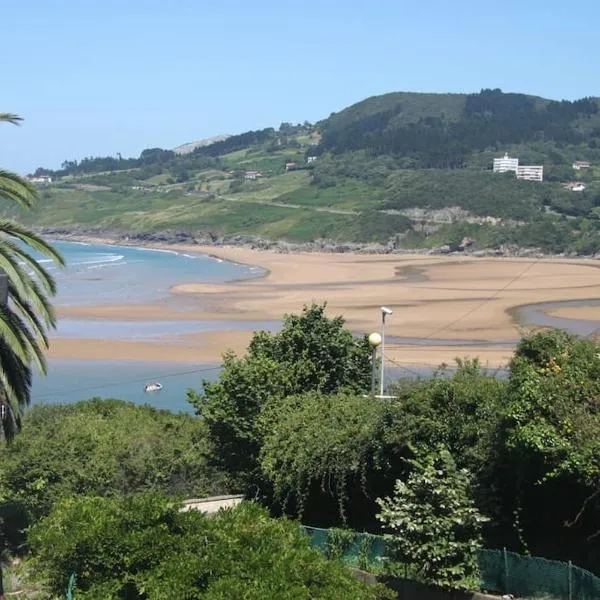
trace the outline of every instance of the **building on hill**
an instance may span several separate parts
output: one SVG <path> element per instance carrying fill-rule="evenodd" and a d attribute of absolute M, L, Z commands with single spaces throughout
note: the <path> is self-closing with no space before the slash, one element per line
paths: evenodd
<path fill-rule="evenodd" d="M 543 166 L 526 165 L 522 165 L 517 167 L 516 174 L 517 179 L 533 181 L 543 181 Z"/>
<path fill-rule="evenodd" d="M 592 164 L 588 161 L 574 161 L 572 166 L 574 170 L 590 169 Z"/>
<path fill-rule="evenodd" d="M 569 182 L 565 184 L 564 183 L 563 187 L 568 190 L 576 192 L 579 191 L 583 191 L 586 189 L 586 185 L 582 182 Z"/>
<path fill-rule="evenodd" d="M 497 173 L 501 173 L 510 171 L 517 172 L 519 164 L 519 159 L 510 157 L 505 153 L 504 157 L 500 158 L 493 158 L 493 172 Z"/>
<path fill-rule="evenodd" d="M 310 164 L 316 161 L 317 160 L 317 156 L 310 156 L 308 157 L 307 158 L 307 164 Z"/>
<path fill-rule="evenodd" d="M 263 176 L 262 175 L 261 173 L 257 171 L 246 171 L 244 175 L 244 178 L 248 180 L 255 180 Z"/>
<path fill-rule="evenodd" d="M 52 177 L 48 175 L 37 175 L 39 176 L 34 176 L 28 177 L 28 180 L 32 183 L 51 183 L 52 181 Z"/>
<path fill-rule="evenodd" d="M 297 166 L 295 162 L 287 160 L 285 164 L 285 170 L 287 171 L 294 170 L 296 167 Z"/>

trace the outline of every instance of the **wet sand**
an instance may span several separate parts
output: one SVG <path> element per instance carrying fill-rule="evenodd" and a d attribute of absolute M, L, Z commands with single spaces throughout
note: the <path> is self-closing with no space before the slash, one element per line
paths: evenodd
<path fill-rule="evenodd" d="M 287 254 L 233 247 L 171 246 L 167 249 L 209 254 L 224 259 L 268 269 L 266 277 L 222 284 L 184 284 L 173 287 L 171 297 L 155 304 L 70 307 L 58 308 L 59 318 L 83 318 L 125 320 L 201 320 L 258 321 L 279 320 L 284 313 L 299 312 L 304 304 L 327 301 L 327 314 L 344 316 L 350 329 L 357 332 L 377 331 L 380 326 L 380 305 L 387 305 L 395 310 L 386 323 L 386 334 L 400 338 L 432 338 L 432 346 L 422 342 L 417 346 L 394 342 L 387 346 L 385 355 L 404 364 L 436 366 L 443 362 L 452 363 L 456 356 L 480 356 L 484 364 L 494 366 L 505 365 L 511 354 L 510 347 L 474 346 L 471 342 L 504 342 L 509 346 L 527 329 L 514 322 L 515 306 L 542 302 L 600 298 L 600 263 L 593 260 L 480 258 L 421 255 L 374 255 L 301 253 Z M 122 342 L 86 340 L 51 340 L 50 356 L 76 358 L 112 358 L 191 362 L 216 361 L 228 347 L 241 354 L 251 336 L 247 330 L 189 335 L 163 342 Z M 439 340 L 464 340 L 464 345 L 442 346 Z M 597 320 L 600 310 L 592 307 L 589 317 Z M 557 310 L 577 311 L 577 318 L 583 318 L 580 307 Z"/>

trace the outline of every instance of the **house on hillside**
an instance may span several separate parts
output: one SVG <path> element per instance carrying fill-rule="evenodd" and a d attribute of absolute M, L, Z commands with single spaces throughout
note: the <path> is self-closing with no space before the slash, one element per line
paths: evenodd
<path fill-rule="evenodd" d="M 257 171 L 246 171 L 244 175 L 244 178 L 248 180 L 255 180 L 262 177 L 261 173 Z"/>
<path fill-rule="evenodd" d="M 288 160 L 286 160 L 285 165 L 285 170 L 287 171 L 294 170 L 297 166 L 295 162 Z"/>
<path fill-rule="evenodd" d="M 310 156 L 308 157 L 307 158 L 307 164 L 310 164 L 316 161 L 317 160 L 317 156 Z"/>
<path fill-rule="evenodd" d="M 586 189 L 586 185 L 582 182 L 569 182 L 565 184 L 564 183 L 563 187 L 568 190 L 576 192 L 579 191 L 583 191 Z"/>
<path fill-rule="evenodd" d="M 52 177 L 48 175 L 41 175 L 37 176 L 33 176 L 27 178 L 32 183 L 42 183 L 47 184 L 52 182 Z"/>
<path fill-rule="evenodd" d="M 592 164 L 588 161 L 574 161 L 572 166 L 574 170 L 590 169 Z"/>

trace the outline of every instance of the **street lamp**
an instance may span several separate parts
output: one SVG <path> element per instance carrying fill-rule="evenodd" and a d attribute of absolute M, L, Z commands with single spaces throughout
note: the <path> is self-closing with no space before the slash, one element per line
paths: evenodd
<path fill-rule="evenodd" d="M 381 364 L 380 387 L 380 395 L 383 396 L 384 392 L 384 374 L 385 352 L 385 324 L 386 316 L 392 315 L 393 311 L 389 308 L 381 305 L 382 322 L 381 337 Z"/>
<path fill-rule="evenodd" d="M 372 348 L 372 367 L 371 390 L 372 396 L 374 397 L 376 393 L 377 363 L 376 364 L 377 355 L 377 348 L 381 343 L 382 339 L 380 334 L 376 332 L 369 334 L 368 341 Z"/>

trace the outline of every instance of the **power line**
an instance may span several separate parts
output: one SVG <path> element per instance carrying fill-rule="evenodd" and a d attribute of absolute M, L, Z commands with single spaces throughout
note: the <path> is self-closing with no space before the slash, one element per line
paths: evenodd
<path fill-rule="evenodd" d="M 397 361 L 386 356 L 384 360 L 404 370 L 409 373 L 418 377 L 422 377 L 422 374 L 415 370 L 410 368 L 403 365 Z"/>
<path fill-rule="evenodd" d="M 53 396 L 58 394 L 83 392 L 119 386 L 131 383 L 140 383 L 148 380 L 148 377 L 144 377 L 118 381 L 105 384 L 75 388 L 61 389 L 35 396 L 34 399 L 44 398 L 49 396 Z M 222 368 L 222 365 L 217 365 L 219 366 L 177 372 L 167 373 L 159 376 L 163 379 L 190 374 L 208 372 L 218 370 Z"/>
<path fill-rule="evenodd" d="M 536 259 L 531 262 L 518 274 L 502 287 L 496 290 L 493 294 L 486 298 L 463 314 L 452 321 L 436 329 L 425 336 L 420 338 L 415 338 L 419 341 L 424 341 L 429 339 L 451 327 L 465 318 L 466 318 L 478 310 L 483 306 L 498 296 L 501 292 L 505 290 L 522 277 L 540 260 Z M 392 344 L 394 343 L 388 345 L 388 347 L 402 347 L 402 344 Z"/>

